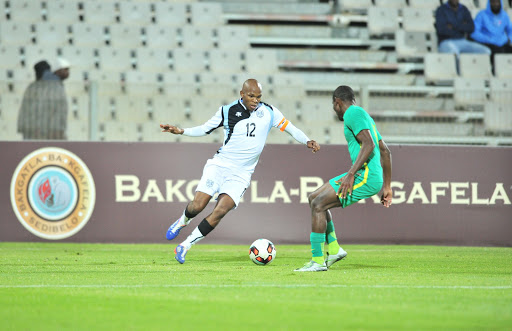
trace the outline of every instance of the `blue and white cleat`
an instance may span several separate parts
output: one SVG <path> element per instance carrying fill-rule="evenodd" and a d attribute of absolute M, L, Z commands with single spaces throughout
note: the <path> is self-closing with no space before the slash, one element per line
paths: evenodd
<path fill-rule="evenodd" d="M 175 254 L 175 259 L 181 264 L 185 263 L 185 257 L 188 251 L 185 247 L 180 244 L 175 248 L 174 252 L 176 255 Z"/>
<path fill-rule="evenodd" d="M 186 226 L 184 225 L 179 225 L 180 219 L 179 219 L 173 223 L 169 228 L 167 231 L 166 236 L 167 240 L 171 240 L 178 236 L 182 228 Z"/>

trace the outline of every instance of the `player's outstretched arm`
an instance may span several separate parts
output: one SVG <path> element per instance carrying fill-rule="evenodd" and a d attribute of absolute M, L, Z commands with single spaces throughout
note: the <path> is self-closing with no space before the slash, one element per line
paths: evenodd
<path fill-rule="evenodd" d="M 184 129 L 182 129 L 178 127 L 167 124 L 160 124 L 160 128 L 162 129 L 162 132 L 168 132 L 174 134 L 178 134 L 180 135 L 184 133 Z"/>
<path fill-rule="evenodd" d="M 383 193 L 381 197 L 381 202 L 383 206 L 387 208 L 391 205 L 392 201 L 391 177 L 392 173 L 392 164 L 391 153 L 388 147 L 383 140 L 379 140 L 379 146 L 381 158 L 381 163 L 383 170 L 383 177 L 384 181 L 383 186 Z"/>

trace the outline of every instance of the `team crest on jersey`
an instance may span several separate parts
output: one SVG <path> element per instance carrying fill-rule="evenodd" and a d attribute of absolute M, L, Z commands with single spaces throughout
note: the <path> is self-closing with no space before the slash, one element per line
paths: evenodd
<path fill-rule="evenodd" d="M 75 234 L 85 226 L 93 211 L 95 203 L 95 186 L 93 178 L 89 170 L 83 161 L 74 154 L 64 149 L 53 147 L 37 149 L 25 157 L 18 165 L 12 177 L 10 195 L 13 209 L 19 221 L 29 231 L 40 238 L 55 240 L 66 238 Z"/>
<path fill-rule="evenodd" d="M 262 118 L 264 116 L 264 112 L 263 109 L 259 109 L 256 114 L 258 118 Z"/>
<path fill-rule="evenodd" d="M 206 182 L 206 186 L 209 188 L 213 187 L 214 183 L 212 180 L 208 179 Z"/>

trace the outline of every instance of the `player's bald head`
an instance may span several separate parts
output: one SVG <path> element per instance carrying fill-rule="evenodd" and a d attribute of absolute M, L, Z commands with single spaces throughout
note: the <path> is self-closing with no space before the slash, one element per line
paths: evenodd
<path fill-rule="evenodd" d="M 258 94 L 262 92 L 262 87 L 260 83 L 255 79 L 247 79 L 243 84 L 242 88 L 242 92 L 245 94 L 250 93 L 248 92 L 258 93 Z"/>

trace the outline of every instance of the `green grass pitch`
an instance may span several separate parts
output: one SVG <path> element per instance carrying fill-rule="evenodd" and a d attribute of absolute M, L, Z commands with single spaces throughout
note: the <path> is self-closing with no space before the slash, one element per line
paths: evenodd
<path fill-rule="evenodd" d="M 277 253 L 276 260 L 268 266 L 257 266 L 248 259 L 248 246 L 198 244 L 188 254 L 186 264 L 180 265 L 173 259 L 173 245 L 144 245 L 37 243 L 0 243 L 0 329 L 5 330 L 320 330 L 347 329 L 406 330 L 510 330 L 512 326 L 512 248 L 346 245 L 347 258 L 337 263 L 328 272 L 300 273 L 292 271 L 309 260 L 309 245 L 276 245 Z"/>

